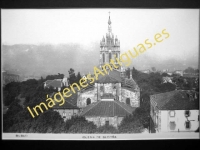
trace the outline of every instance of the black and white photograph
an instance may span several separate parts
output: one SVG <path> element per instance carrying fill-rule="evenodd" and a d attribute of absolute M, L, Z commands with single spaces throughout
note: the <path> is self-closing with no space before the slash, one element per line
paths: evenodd
<path fill-rule="evenodd" d="M 171 9 L 109 8 L 103 8 L 41 9 L 1 9 L 1 84 L 2 140 L 34 140 L 116 140 L 177 139 L 199 139 L 199 41 L 200 33 L 199 29 L 200 19 L 199 9 L 181 9 L 175 8 Z"/>

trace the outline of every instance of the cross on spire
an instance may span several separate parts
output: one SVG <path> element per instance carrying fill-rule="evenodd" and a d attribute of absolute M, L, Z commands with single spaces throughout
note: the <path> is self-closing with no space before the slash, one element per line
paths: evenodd
<path fill-rule="evenodd" d="M 108 24 L 110 25 L 111 24 L 110 15 L 110 11 L 109 13 L 109 17 Z"/>

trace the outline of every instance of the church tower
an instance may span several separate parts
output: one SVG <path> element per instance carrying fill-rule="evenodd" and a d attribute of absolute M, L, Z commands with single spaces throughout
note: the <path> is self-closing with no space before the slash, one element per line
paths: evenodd
<path fill-rule="evenodd" d="M 112 32 L 111 22 L 110 15 L 109 13 L 108 26 L 108 32 L 106 33 L 106 37 L 103 36 L 102 40 L 100 42 L 100 59 L 99 64 L 101 68 L 104 64 L 108 64 L 110 63 L 110 59 L 113 59 L 115 62 L 116 66 L 118 66 L 118 69 L 116 70 L 120 70 L 121 69 L 120 65 L 116 62 L 116 59 L 117 57 L 119 61 L 120 59 L 119 60 L 120 56 L 120 42 L 117 37 L 116 35 L 115 38 L 113 33 Z"/>

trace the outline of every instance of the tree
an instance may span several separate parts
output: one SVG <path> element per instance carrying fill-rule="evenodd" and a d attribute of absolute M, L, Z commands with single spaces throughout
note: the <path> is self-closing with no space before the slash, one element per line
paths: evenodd
<path fill-rule="evenodd" d="M 74 133 L 94 133 L 96 129 L 96 124 L 95 126 L 93 122 L 89 122 L 84 118 L 86 117 L 80 116 L 72 116 L 71 119 L 67 120 L 65 123 L 65 124 L 64 128 L 65 132 Z"/>
<path fill-rule="evenodd" d="M 76 77 L 76 83 L 80 84 L 79 83 L 79 80 L 82 78 L 80 73 L 79 71 Z"/>
<path fill-rule="evenodd" d="M 137 80 L 139 75 L 139 73 L 133 66 L 132 71 L 132 77 Z"/>
<path fill-rule="evenodd" d="M 20 93 L 20 82 L 11 82 L 7 84 L 3 89 L 3 95 L 4 93 L 3 97 L 3 101 L 5 106 L 7 106 L 11 104 L 15 99 L 15 97 L 17 97 Z"/>
<path fill-rule="evenodd" d="M 157 68 L 153 67 L 151 68 L 154 73 L 156 70 L 156 69 Z"/>
<path fill-rule="evenodd" d="M 183 71 L 186 73 L 195 73 L 195 69 L 191 67 L 189 67 Z"/>
<path fill-rule="evenodd" d="M 119 132 L 122 133 L 141 133 L 144 129 L 144 128 L 138 117 L 135 115 L 130 115 L 125 117 L 124 117 L 119 127 L 118 128 Z"/>
<path fill-rule="evenodd" d="M 130 68 L 127 68 L 126 73 L 126 75 L 129 79 L 130 77 Z"/>
<path fill-rule="evenodd" d="M 164 72 L 163 74 L 162 72 L 162 77 L 170 77 L 170 75 Z"/>
<path fill-rule="evenodd" d="M 54 111 L 50 109 L 51 110 L 46 111 L 38 116 L 35 121 L 34 124 L 35 127 L 33 131 L 37 133 L 56 133 L 54 132 L 59 133 L 64 131 L 60 131 L 59 128 L 62 129 L 62 124 L 63 126 L 64 121 L 58 112 Z"/>
<path fill-rule="evenodd" d="M 46 80 L 50 80 L 59 79 L 63 79 L 64 78 L 64 74 L 57 73 L 59 74 L 57 75 L 48 75 L 46 76 Z"/>
<path fill-rule="evenodd" d="M 3 131 L 5 132 L 9 132 L 9 128 L 18 123 L 18 122 L 17 118 L 18 120 L 17 114 L 24 109 L 19 105 L 19 101 L 20 100 L 16 99 L 10 104 L 10 106 L 7 112 L 3 117 Z M 19 126 L 18 127 L 19 129 Z"/>
<path fill-rule="evenodd" d="M 68 133 L 94 133 L 96 129 L 96 124 L 95 126 L 93 122 L 83 121 L 85 122 L 78 121 L 80 122 L 77 122 L 74 124 L 69 128 Z"/>
<path fill-rule="evenodd" d="M 172 91 L 176 89 L 176 85 L 175 85 L 171 83 L 167 82 L 167 83 L 162 84 L 158 86 L 161 93 L 162 92 L 167 92 Z"/>
<path fill-rule="evenodd" d="M 76 83 L 77 77 L 76 77 L 74 69 L 70 68 L 69 72 L 68 70 L 69 74 L 69 80 L 70 84 Z"/>
<path fill-rule="evenodd" d="M 97 129 L 95 133 L 113 133 L 114 134 L 119 133 L 118 129 L 117 129 L 114 127 L 110 125 L 103 125 L 105 126 L 101 126 L 98 128 Z"/>

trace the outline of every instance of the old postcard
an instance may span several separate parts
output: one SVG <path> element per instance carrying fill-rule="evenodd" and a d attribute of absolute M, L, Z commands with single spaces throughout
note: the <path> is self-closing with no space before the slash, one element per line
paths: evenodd
<path fill-rule="evenodd" d="M 1 51 L 2 93 L 2 139 L 50 140 L 120 140 L 125 139 L 129 140 L 158 139 L 199 139 L 199 32 L 199 9 L 110 9 L 105 9 L 1 9 L 2 35 Z"/>

